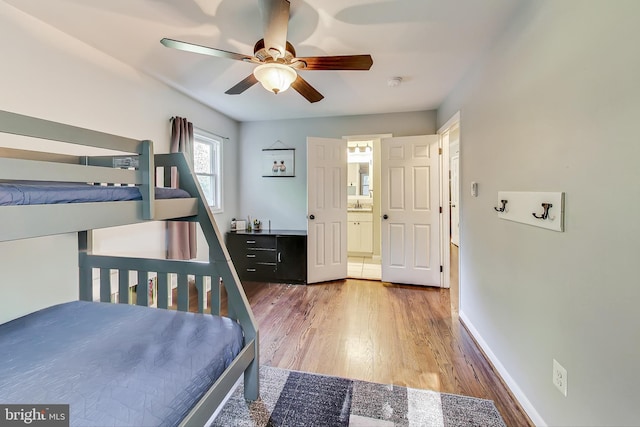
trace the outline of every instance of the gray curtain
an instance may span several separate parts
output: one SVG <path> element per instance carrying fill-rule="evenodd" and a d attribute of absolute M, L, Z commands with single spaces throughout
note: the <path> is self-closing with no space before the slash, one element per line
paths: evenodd
<path fill-rule="evenodd" d="M 169 221 L 167 224 L 167 259 L 192 259 L 196 257 L 197 245 L 196 224 L 191 222 L 185 222 Z M 191 166 L 193 163 L 193 143 L 194 137 L 193 128 L 193 124 L 185 118 L 175 117 L 172 121 L 170 148 L 170 153 L 184 152 L 186 158 Z M 176 168 L 172 168 L 171 175 L 171 187 L 175 188 L 179 188 L 179 177 Z"/>

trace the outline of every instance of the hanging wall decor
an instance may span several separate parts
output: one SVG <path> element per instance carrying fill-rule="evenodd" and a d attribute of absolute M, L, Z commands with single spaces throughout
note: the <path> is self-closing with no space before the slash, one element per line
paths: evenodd
<path fill-rule="evenodd" d="M 262 162 L 262 177 L 295 177 L 295 149 L 289 148 L 279 148 L 277 149 L 263 149 Z"/>

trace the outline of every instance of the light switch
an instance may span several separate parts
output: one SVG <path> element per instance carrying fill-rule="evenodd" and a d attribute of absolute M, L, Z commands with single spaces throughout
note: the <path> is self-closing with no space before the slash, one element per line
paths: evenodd
<path fill-rule="evenodd" d="M 472 182 L 471 185 L 471 196 L 476 197 L 478 196 L 478 183 L 476 182 Z"/>

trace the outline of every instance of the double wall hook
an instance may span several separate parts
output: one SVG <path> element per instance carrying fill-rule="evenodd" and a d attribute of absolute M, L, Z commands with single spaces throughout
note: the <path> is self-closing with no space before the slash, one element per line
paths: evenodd
<path fill-rule="evenodd" d="M 503 200 L 505 199 L 501 200 L 501 206 L 500 208 L 496 207 L 494 207 L 495 211 L 500 212 L 505 212 L 506 206 L 506 205 L 508 202 L 508 200 Z"/>
<path fill-rule="evenodd" d="M 542 203 L 542 206 L 544 210 L 542 214 L 543 215 L 537 215 L 535 212 L 531 214 L 536 218 L 546 220 L 549 216 L 549 210 L 553 205 L 550 203 Z"/>

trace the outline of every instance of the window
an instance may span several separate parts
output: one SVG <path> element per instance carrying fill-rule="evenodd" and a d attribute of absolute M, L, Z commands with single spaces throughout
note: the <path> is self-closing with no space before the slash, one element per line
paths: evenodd
<path fill-rule="evenodd" d="M 222 212 L 222 139 L 199 129 L 194 129 L 194 171 L 208 203 L 211 208 L 214 212 Z"/>

